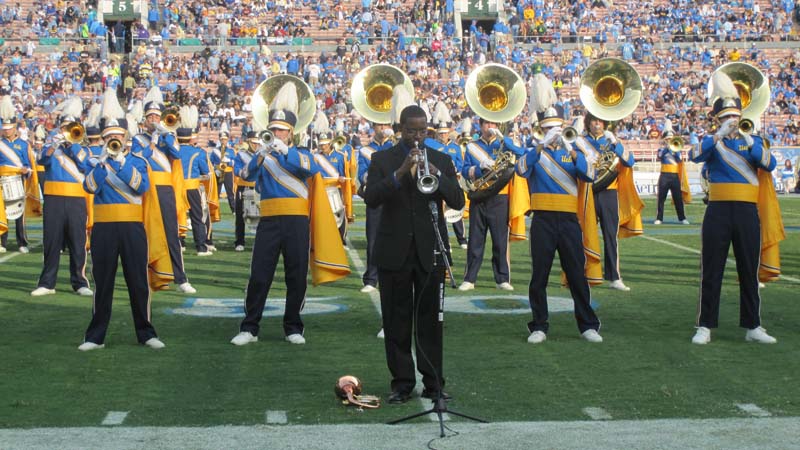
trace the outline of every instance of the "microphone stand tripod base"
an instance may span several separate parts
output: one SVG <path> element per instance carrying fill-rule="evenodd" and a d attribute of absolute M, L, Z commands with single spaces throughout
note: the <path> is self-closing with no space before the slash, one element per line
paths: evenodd
<path fill-rule="evenodd" d="M 447 402 L 442 395 L 441 390 L 440 390 L 436 399 L 432 400 L 433 405 L 430 409 L 411 415 L 387 422 L 387 424 L 392 425 L 397 424 L 423 416 L 434 413 L 437 414 L 440 428 L 440 437 L 445 437 L 444 420 L 443 414 L 453 415 L 481 423 L 490 423 L 483 419 L 471 416 L 448 409 Z"/>

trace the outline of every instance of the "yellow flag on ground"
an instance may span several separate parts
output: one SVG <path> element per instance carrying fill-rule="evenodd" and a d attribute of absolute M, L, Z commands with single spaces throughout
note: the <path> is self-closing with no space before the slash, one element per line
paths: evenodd
<path fill-rule="evenodd" d="M 349 264 L 330 205 L 322 177 L 318 172 L 309 183 L 310 205 L 310 256 L 309 260 L 313 286 L 334 281 L 350 275 Z"/>

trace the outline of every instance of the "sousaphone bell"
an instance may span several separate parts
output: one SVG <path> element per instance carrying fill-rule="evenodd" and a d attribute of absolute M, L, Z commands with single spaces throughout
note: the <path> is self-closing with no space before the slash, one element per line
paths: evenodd
<path fill-rule="evenodd" d="M 410 78 L 405 72 L 392 65 L 383 63 L 371 65 L 363 69 L 355 76 L 351 85 L 351 97 L 354 107 L 358 113 L 370 122 L 381 124 L 389 124 L 391 120 L 391 102 L 394 88 L 399 85 L 408 91 L 412 100 L 415 95 L 414 88 Z"/>
<path fill-rule="evenodd" d="M 768 107 L 770 99 L 770 89 L 767 75 L 748 63 L 738 62 L 732 62 L 723 65 L 715 70 L 715 74 L 719 71 L 726 74 L 733 82 L 739 96 L 742 108 L 739 129 L 742 134 L 750 134 L 757 131 L 761 116 Z M 711 83 L 709 83 L 706 96 L 711 96 Z M 712 104 L 717 99 L 709 98 Z"/>
<path fill-rule="evenodd" d="M 300 138 L 312 121 L 316 110 L 316 99 L 309 85 L 301 79 L 291 75 L 275 75 L 261 82 L 251 97 L 251 103 L 254 127 L 258 130 L 267 130 L 269 123 L 269 106 L 280 89 L 287 83 L 291 83 L 296 87 L 298 102 L 297 121 L 294 128 L 294 142 L 301 142 Z"/>
<path fill-rule="evenodd" d="M 579 93 L 580 99 L 586 110 L 594 116 L 608 122 L 612 122 L 610 129 L 618 121 L 632 114 L 640 103 L 643 91 L 642 81 L 636 70 L 629 64 L 621 59 L 613 58 L 604 58 L 594 62 L 585 70 L 581 79 Z M 613 151 L 606 151 L 599 155 L 595 167 L 596 175 L 593 185 L 594 192 L 604 191 L 616 178 L 619 159 Z"/>

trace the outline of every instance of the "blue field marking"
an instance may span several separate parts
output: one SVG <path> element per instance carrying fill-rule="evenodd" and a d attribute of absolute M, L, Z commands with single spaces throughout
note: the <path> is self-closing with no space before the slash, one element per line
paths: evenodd
<path fill-rule="evenodd" d="M 181 307 L 166 309 L 166 313 L 171 314 L 197 317 L 240 318 L 244 317 L 244 300 L 240 298 L 188 298 Z M 340 299 L 339 295 L 332 297 L 314 297 L 306 299 L 303 314 L 319 314 L 340 313 L 347 310 L 346 305 L 328 302 Z M 264 310 L 264 317 L 282 317 L 285 309 L 285 299 L 275 299 L 269 298 L 266 303 Z"/>

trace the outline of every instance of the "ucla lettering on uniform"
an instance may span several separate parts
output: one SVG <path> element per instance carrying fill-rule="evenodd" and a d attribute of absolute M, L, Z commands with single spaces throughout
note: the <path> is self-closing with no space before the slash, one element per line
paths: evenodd
<path fill-rule="evenodd" d="M 570 163 L 573 161 L 571 156 L 567 155 L 563 155 L 561 159 L 562 162 L 566 163 Z"/>

